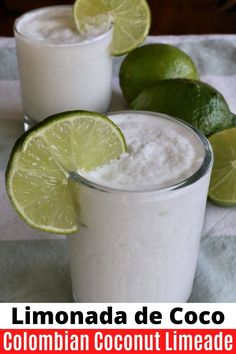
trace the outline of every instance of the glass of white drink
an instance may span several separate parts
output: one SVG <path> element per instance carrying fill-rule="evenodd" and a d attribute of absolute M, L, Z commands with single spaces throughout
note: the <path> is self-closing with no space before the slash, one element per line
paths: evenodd
<path fill-rule="evenodd" d="M 54 6 L 33 10 L 23 15 L 16 20 L 14 28 L 16 43 L 24 111 L 26 123 L 30 125 L 58 112 L 76 109 L 82 109 L 101 112 L 105 112 L 109 106 L 111 95 L 112 59 L 109 53 L 109 48 L 112 38 L 112 28 L 107 24 L 102 28 L 98 28 L 89 36 L 80 36 L 75 27 L 71 6 Z"/>
<path fill-rule="evenodd" d="M 79 197 L 81 228 L 79 234 L 68 236 L 74 301 L 91 302 L 186 302 L 191 292 L 205 211 L 207 195 L 213 159 L 212 151 L 207 139 L 199 132 L 180 121 L 170 117 L 155 113 L 130 111 L 113 113 L 109 116 L 121 129 L 126 139 L 129 150 L 117 160 L 86 174 L 79 171 L 80 192 Z"/>

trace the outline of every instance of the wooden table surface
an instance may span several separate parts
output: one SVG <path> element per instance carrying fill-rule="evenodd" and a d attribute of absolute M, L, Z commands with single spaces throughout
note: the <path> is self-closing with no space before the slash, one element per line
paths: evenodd
<path fill-rule="evenodd" d="M 152 13 L 152 21 L 151 34 L 192 34 L 215 33 L 236 33 L 236 6 L 226 11 L 220 11 L 219 6 L 230 0 L 148 0 Z M 29 0 L 0 0 L 0 36 L 13 36 L 12 27 L 13 23 L 16 17 L 30 9 L 45 6 L 59 4 L 70 4 L 74 2 L 70 0 L 35 0 L 30 2 Z"/>

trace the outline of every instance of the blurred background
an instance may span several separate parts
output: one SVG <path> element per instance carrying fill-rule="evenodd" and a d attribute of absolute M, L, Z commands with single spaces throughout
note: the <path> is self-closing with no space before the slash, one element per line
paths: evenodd
<path fill-rule="evenodd" d="M 231 33 L 236 33 L 236 0 L 148 0 L 152 13 L 152 23 L 151 34 L 159 35 L 164 34 L 186 34 Z M 13 23 L 16 17 L 25 12 L 34 8 L 59 4 L 72 4 L 73 0 L 14 0 L 0 0 L 0 36 L 13 36 L 12 27 Z"/>

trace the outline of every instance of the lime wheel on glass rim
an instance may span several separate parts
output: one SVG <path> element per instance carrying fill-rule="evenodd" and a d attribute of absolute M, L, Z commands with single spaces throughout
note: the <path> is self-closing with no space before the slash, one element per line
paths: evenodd
<path fill-rule="evenodd" d="M 72 111 L 58 114 L 48 118 L 30 130 L 17 140 L 11 154 L 6 173 L 6 184 L 7 192 L 13 206 L 27 224 L 44 231 L 63 234 L 69 234 L 79 231 L 79 207 L 78 203 L 79 183 L 71 179 L 71 174 L 80 170 L 88 171 L 119 157 L 126 149 L 126 143 L 123 135 L 119 128 L 107 117 L 101 114 L 83 111 Z"/>
<path fill-rule="evenodd" d="M 104 27 L 104 23 L 108 29 L 112 24 L 113 28 L 113 37 L 110 49 L 111 54 L 118 56 L 126 53 L 132 50 L 142 43 L 149 31 L 151 22 L 151 16 L 149 7 L 146 0 L 76 0 L 73 11 L 75 21 L 78 31 L 83 35 L 100 27 Z"/>

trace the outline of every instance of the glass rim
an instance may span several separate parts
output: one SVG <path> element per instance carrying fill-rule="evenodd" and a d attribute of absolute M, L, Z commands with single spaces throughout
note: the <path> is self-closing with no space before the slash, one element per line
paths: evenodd
<path fill-rule="evenodd" d="M 85 39 L 80 42 L 72 43 L 52 43 L 48 42 L 45 40 L 40 40 L 32 38 L 22 33 L 17 26 L 19 26 L 19 22 L 22 21 L 25 16 L 35 13 L 51 9 L 59 8 L 63 9 L 64 8 L 72 9 L 73 5 L 53 5 L 51 6 L 46 6 L 34 9 L 31 10 L 26 12 L 21 15 L 14 21 L 13 28 L 15 34 L 19 35 L 19 37 L 23 38 L 28 41 L 44 45 L 45 46 L 61 47 L 65 47 L 82 46 L 91 44 L 91 43 L 99 41 L 103 39 L 107 36 L 113 31 L 113 28 L 112 23 L 109 27 L 109 29 L 99 34 L 92 36 L 90 37 L 92 38 Z"/>
<path fill-rule="evenodd" d="M 121 110 L 107 113 L 107 116 L 112 119 L 112 116 L 123 114 L 145 114 L 159 117 L 168 119 L 174 121 L 188 129 L 201 141 L 205 154 L 203 161 L 199 169 L 190 176 L 179 183 L 173 184 L 167 187 L 160 187 L 153 185 L 149 188 L 151 189 L 146 188 L 135 190 L 127 190 L 118 188 L 110 187 L 94 182 L 84 177 L 77 173 L 72 173 L 72 179 L 78 182 L 84 186 L 97 191 L 109 193 L 120 194 L 138 195 L 152 193 L 162 194 L 170 192 L 176 192 L 190 186 L 205 176 L 209 171 L 212 167 L 213 163 L 213 152 L 210 143 L 206 137 L 196 128 L 190 124 L 182 120 L 169 115 L 153 112 L 148 111 L 132 110 Z"/>

